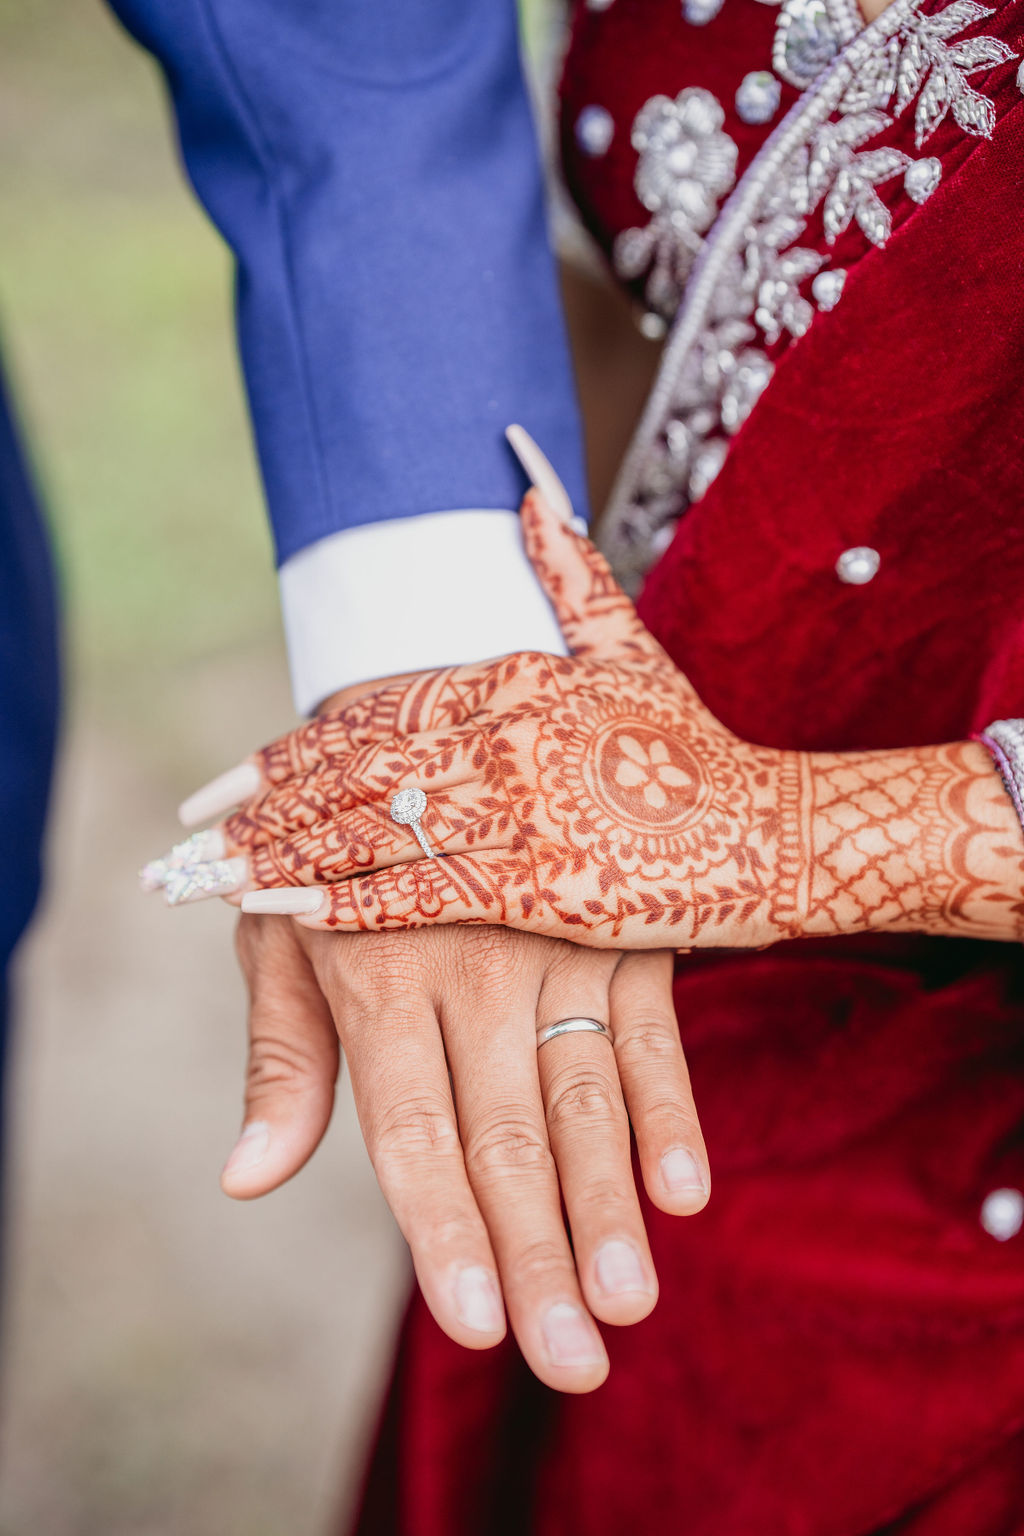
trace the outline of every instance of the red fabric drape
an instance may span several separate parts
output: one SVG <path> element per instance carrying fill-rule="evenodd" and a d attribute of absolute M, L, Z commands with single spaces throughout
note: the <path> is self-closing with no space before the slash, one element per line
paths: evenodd
<path fill-rule="evenodd" d="M 1015 946 L 877 936 L 680 962 L 676 1005 L 709 1146 L 715 1189 L 707 1212 L 683 1222 L 646 1208 L 663 1297 L 645 1324 L 605 1334 L 613 1367 L 608 1384 L 588 1398 L 557 1397 L 532 1380 L 511 1343 L 488 1355 L 464 1353 L 443 1337 L 418 1301 L 412 1301 L 359 1526 L 360 1536 L 481 1536 L 506 1532 L 587 1536 L 683 1532 L 688 1536 L 1012 1536 L 1024 1527 L 1024 1235 L 1000 1245 L 978 1225 L 979 1205 L 994 1186 L 1024 1187 L 1024 965 Z M 777 370 L 706 497 L 689 511 L 641 597 L 642 615 L 723 722 L 748 739 L 796 749 L 882 747 L 962 738 L 1000 715 L 1024 715 L 1024 201 L 1024 107 L 1012 62 L 972 81 L 994 101 L 999 121 L 991 142 L 944 122 L 926 149 L 944 163 L 940 187 L 923 206 L 885 186 L 895 230 L 885 250 L 871 248 L 855 228 L 839 239 L 832 258 L 849 272 L 842 302 L 796 343 L 776 347 Z M 629 125 L 645 99 L 697 83 L 730 100 L 739 75 L 767 60 L 776 12 L 754 0 L 727 0 L 718 24 L 687 28 L 675 0 L 619 0 L 607 10 L 579 9 L 563 85 L 567 176 L 586 218 L 602 243 L 647 217 L 633 193 Z M 593 101 L 612 111 L 617 131 L 608 155 L 588 161 L 571 136 L 577 112 Z M 866 587 L 843 586 L 833 570 L 840 551 L 863 544 L 880 552 L 880 574 Z M 1024 51 L 1024 2 L 1009 0 L 975 27 Z M 767 132 L 730 120 L 744 169 Z M 912 113 L 877 141 L 912 148 Z M 825 247 L 814 221 L 800 243 Z"/>

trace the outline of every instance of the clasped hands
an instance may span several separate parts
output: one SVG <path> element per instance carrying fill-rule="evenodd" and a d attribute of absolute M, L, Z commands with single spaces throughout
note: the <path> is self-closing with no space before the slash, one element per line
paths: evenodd
<path fill-rule="evenodd" d="M 419 675 L 376 690 L 297 729 L 199 793 L 186 807 L 193 821 L 239 808 L 143 872 L 173 902 L 216 893 L 243 905 L 238 944 L 251 991 L 251 1047 L 245 1130 L 223 1174 L 226 1191 L 241 1198 L 263 1193 L 291 1175 L 313 1151 L 329 1119 L 341 1039 L 365 1139 L 384 1193 L 409 1244 L 424 1298 L 441 1327 L 462 1345 L 487 1348 L 504 1334 L 503 1304 L 528 1364 L 553 1388 L 586 1392 L 604 1380 L 608 1360 L 595 1322 L 635 1323 L 654 1306 L 657 1284 L 630 1165 L 630 1120 L 648 1197 L 666 1212 L 691 1214 L 707 1200 L 708 1170 L 671 1001 L 672 949 L 699 945 L 758 946 L 801 933 L 920 925 L 917 906 L 935 911 L 913 853 L 951 784 L 979 829 L 993 802 L 993 777 L 984 752 L 968 744 L 919 752 L 816 756 L 749 746 L 721 726 L 647 631 L 594 548 L 572 528 L 564 494 L 539 456 L 545 494 L 529 493 L 521 511 L 526 549 L 558 616 L 571 656 L 527 654 Z M 426 858 L 410 828 L 389 815 L 394 793 L 415 786 L 427 794 L 422 827 L 438 856 Z M 537 1048 L 537 1031 L 570 1014 L 608 1021 L 611 1036 L 570 1035 Z"/>

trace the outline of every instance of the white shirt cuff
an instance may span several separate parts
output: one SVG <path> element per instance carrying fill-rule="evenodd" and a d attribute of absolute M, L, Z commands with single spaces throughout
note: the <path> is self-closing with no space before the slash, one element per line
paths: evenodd
<path fill-rule="evenodd" d="M 565 656 L 566 646 L 549 603 L 524 552 L 518 514 L 512 511 L 470 509 L 437 512 L 341 530 L 303 549 L 283 563 L 279 572 L 283 617 L 296 707 L 308 715 L 329 695 L 351 684 L 448 665 L 471 663 L 526 649 Z"/>

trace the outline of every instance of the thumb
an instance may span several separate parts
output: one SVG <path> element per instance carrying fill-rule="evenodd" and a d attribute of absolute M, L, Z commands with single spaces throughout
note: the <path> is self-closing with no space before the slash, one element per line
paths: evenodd
<path fill-rule="evenodd" d="M 255 1198 L 277 1187 L 301 1169 L 321 1140 L 330 1120 L 339 1065 L 339 1046 L 330 1010 L 289 919 L 243 915 L 238 926 L 237 948 L 250 993 L 248 1024 L 249 1044 L 243 1129 L 221 1175 L 223 1192 L 237 1199 Z"/>
<path fill-rule="evenodd" d="M 651 654 L 660 650 L 641 622 L 630 599 L 622 591 L 603 556 L 580 530 L 580 520 L 573 517 L 570 499 L 548 458 L 521 426 L 510 426 L 505 435 L 533 484 L 520 509 L 526 552 L 550 601 L 572 655 Z"/>

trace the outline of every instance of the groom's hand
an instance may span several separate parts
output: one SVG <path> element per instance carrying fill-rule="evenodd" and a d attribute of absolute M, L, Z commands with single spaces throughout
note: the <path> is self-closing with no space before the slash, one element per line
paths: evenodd
<path fill-rule="evenodd" d="M 671 1213 L 690 1214 L 706 1201 L 707 1167 L 671 1001 L 671 955 L 651 953 L 623 956 L 502 929 L 436 930 L 382 936 L 310 934 L 283 917 L 241 917 L 238 949 L 251 991 L 250 1053 L 243 1134 L 222 1175 L 225 1192 L 242 1199 L 265 1193 L 295 1173 L 315 1149 L 329 1120 L 341 1044 L 348 1058 L 357 1112 L 377 1178 L 410 1248 L 424 1298 L 443 1330 L 464 1346 L 483 1348 L 500 1341 L 508 1317 L 528 1363 L 543 1381 L 563 1391 L 590 1391 L 606 1377 L 607 1359 L 594 1319 L 626 1325 L 647 1315 L 656 1301 L 657 1285 L 631 1168 L 627 1104 L 636 1129 L 644 1181 L 653 1202 Z M 590 1033 L 566 1036 L 537 1049 L 537 1026 L 578 1014 L 609 1022 L 612 1041 Z"/>

